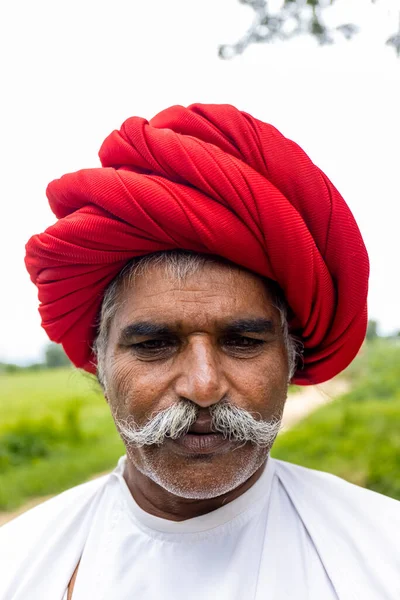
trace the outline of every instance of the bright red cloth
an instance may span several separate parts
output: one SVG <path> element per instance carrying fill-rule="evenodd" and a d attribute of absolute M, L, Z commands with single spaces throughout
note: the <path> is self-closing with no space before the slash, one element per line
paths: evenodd
<path fill-rule="evenodd" d="M 161 112 L 149 122 L 133 116 L 106 139 L 100 150 L 102 168 L 88 169 L 65 175 L 48 186 L 47 196 L 58 221 L 43 233 L 32 237 L 27 244 L 26 265 L 32 280 L 38 286 L 42 324 L 51 340 L 61 343 L 75 365 L 90 371 L 95 370 L 91 348 L 96 331 L 96 323 L 105 288 L 129 260 L 136 256 L 176 248 L 219 255 L 279 283 L 295 316 L 290 324 L 292 331 L 301 337 L 305 347 L 304 362 L 295 375 L 294 382 L 300 384 L 319 383 L 337 374 L 351 362 L 364 339 L 367 321 L 366 305 L 369 267 L 367 252 L 355 221 L 344 200 L 326 176 L 295 143 L 285 138 L 274 128 L 229 105 L 196 105 L 186 108 L 175 106 Z"/>

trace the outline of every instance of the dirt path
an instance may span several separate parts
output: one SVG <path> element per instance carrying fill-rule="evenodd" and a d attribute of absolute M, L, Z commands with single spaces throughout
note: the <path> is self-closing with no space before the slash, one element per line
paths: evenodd
<path fill-rule="evenodd" d="M 322 384 L 315 386 L 309 386 L 305 387 L 299 392 L 289 395 L 285 406 L 283 418 L 283 431 L 285 431 L 322 405 L 329 403 L 335 398 L 345 393 L 349 390 L 349 383 L 345 380 L 337 378 Z"/>
<path fill-rule="evenodd" d="M 336 397 L 348 391 L 349 387 L 348 383 L 344 380 L 340 379 L 334 379 L 324 384 L 307 387 L 296 393 L 289 395 L 286 404 L 283 417 L 283 431 L 287 431 L 292 426 L 318 407 L 331 401 Z M 33 499 L 21 506 L 18 510 L 11 512 L 0 512 L 0 526 L 39 504 L 52 497 L 50 495 Z M 105 473 L 94 475 L 91 479 L 98 477 Z"/>

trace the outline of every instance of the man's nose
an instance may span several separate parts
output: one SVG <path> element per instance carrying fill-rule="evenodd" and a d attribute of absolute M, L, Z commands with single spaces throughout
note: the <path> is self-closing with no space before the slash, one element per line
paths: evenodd
<path fill-rule="evenodd" d="M 220 401 L 227 393 L 227 382 L 222 372 L 217 350 L 213 345 L 211 341 L 199 335 L 193 337 L 190 341 L 188 346 L 183 352 L 180 358 L 179 371 L 179 375 L 176 380 L 175 391 L 179 397 L 187 399 L 195 403 L 201 407 L 206 408 Z"/>

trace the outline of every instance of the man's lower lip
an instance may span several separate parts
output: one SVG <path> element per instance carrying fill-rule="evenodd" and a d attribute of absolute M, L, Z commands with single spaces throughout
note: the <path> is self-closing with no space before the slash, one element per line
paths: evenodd
<path fill-rule="evenodd" d="M 209 434 L 187 434 L 174 440 L 170 440 L 173 444 L 178 446 L 183 450 L 189 453 L 198 454 L 209 454 L 223 449 L 228 446 L 231 446 L 233 442 L 226 438 L 224 438 L 222 434 L 214 433 Z"/>

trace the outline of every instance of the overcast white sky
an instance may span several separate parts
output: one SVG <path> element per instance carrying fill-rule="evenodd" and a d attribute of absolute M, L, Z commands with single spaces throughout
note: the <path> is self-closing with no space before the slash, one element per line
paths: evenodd
<path fill-rule="evenodd" d="M 0 117 L 1 187 L 0 247 L 1 261 L 0 328 L 0 361 L 37 360 L 46 341 L 37 310 L 36 288 L 31 284 L 23 264 L 24 245 L 31 235 L 42 231 L 54 221 L 45 197 L 46 183 L 66 172 L 98 165 L 97 152 L 105 136 L 133 114 L 148 118 L 169 105 L 197 102 L 228 102 L 271 123 L 302 146 L 339 188 L 356 217 L 369 250 L 371 262 L 370 316 L 379 320 L 384 331 L 400 329 L 399 226 L 400 61 L 383 42 L 397 27 L 400 0 L 381 0 L 374 5 L 366 0 L 338 0 L 331 16 L 345 22 L 354 20 L 362 25 L 362 32 L 350 43 L 342 41 L 331 47 L 318 48 L 312 39 L 252 47 L 241 57 L 226 63 L 217 58 L 218 43 L 235 41 L 249 26 L 253 11 L 234 0 L 95 0 L 72 0 L 65 2 L 23 0 L 3 4 L 0 31 L 2 106 Z"/>

